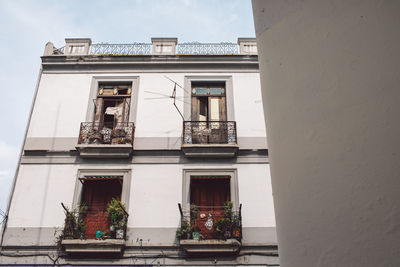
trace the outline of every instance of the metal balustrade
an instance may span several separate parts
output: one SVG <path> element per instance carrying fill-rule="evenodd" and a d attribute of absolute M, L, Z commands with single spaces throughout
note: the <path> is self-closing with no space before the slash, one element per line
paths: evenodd
<path fill-rule="evenodd" d="M 224 42 L 220 43 L 205 43 L 192 42 L 188 43 L 182 43 L 176 45 L 176 54 L 199 55 L 234 55 L 239 54 L 239 47 L 237 44 Z M 152 44 L 150 43 L 115 44 L 100 43 L 98 44 L 91 44 L 89 50 L 88 54 L 91 55 L 152 55 Z M 58 49 L 56 47 L 53 51 L 53 55 L 61 55 L 65 54 L 65 46 Z"/>
<path fill-rule="evenodd" d="M 199 238 L 200 240 L 215 239 L 221 240 L 232 239 L 236 239 L 240 241 L 242 237 L 242 222 L 241 209 L 242 205 L 240 203 L 239 209 L 234 210 L 225 206 L 195 206 L 195 211 L 192 204 L 190 210 L 182 210 L 180 203 L 178 205 L 181 216 L 181 224 L 177 232 L 177 239 L 195 239 Z M 192 233 L 199 233 L 200 236 L 196 237 L 196 234 Z"/>
<path fill-rule="evenodd" d="M 183 144 L 229 144 L 236 145 L 237 141 L 236 122 L 234 121 L 183 121 Z"/>
<path fill-rule="evenodd" d="M 114 145 L 121 144 L 133 144 L 134 134 L 135 127 L 133 122 L 115 123 L 112 125 L 106 125 L 101 123 L 89 122 L 82 122 L 81 124 L 79 137 L 78 144 L 110 144 Z"/>

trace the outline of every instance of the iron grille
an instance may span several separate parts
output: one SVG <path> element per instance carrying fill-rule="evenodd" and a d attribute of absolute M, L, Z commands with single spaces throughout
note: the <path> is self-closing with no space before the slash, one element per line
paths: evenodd
<path fill-rule="evenodd" d="M 238 210 L 228 209 L 224 206 L 196 206 L 196 211 L 192 210 L 193 203 L 190 210 L 182 210 L 181 204 L 177 204 L 181 215 L 181 230 L 177 237 L 180 239 L 193 239 L 193 232 L 200 232 L 200 239 L 217 239 L 222 240 L 234 238 L 240 241 L 242 238 L 242 222 L 241 209 L 242 205 L 240 204 Z"/>
<path fill-rule="evenodd" d="M 121 123 L 116 123 L 113 125 L 105 125 L 100 123 L 90 122 L 82 122 L 81 124 L 79 138 L 77 143 L 82 144 L 133 144 L 134 134 L 135 127 L 133 122 Z"/>
<path fill-rule="evenodd" d="M 152 44 L 144 43 L 134 43 L 132 44 L 92 44 L 90 47 L 89 54 L 98 55 L 150 55 L 151 53 Z"/>
<path fill-rule="evenodd" d="M 183 144 L 228 144 L 237 145 L 236 121 L 183 121 Z"/>
<path fill-rule="evenodd" d="M 239 47 L 237 44 L 233 43 L 202 43 L 194 42 L 192 43 L 182 43 L 177 45 L 177 53 L 180 54 L 188 54 L 211 55 L 215 55 L 234 54 L 238 54 L 239 52 Z"/>

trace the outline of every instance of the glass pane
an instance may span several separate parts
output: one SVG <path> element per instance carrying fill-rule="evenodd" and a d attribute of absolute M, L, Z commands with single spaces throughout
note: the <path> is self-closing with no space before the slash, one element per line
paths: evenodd
<path fill-rule="evenodd" d="M 210 88 L 210 94 L 213 95 L 222 95 L 224 92 L 224 88 Z"/>
<path fill-rule="evenodd" d="M 219 103 L 220 99 L 218 98 L 211 98 L 210 101 L 210 106 L 211 104 L 210 111 L 211 121 L 218 121 L 220 120 L 220 116 Z"/>
<path fill-rule="evenodd" d="M 207 95 L 208 93 L 208 88 L 204 87 L 199 87 L 195 88 L 195 94 L 198 95 Z"/>

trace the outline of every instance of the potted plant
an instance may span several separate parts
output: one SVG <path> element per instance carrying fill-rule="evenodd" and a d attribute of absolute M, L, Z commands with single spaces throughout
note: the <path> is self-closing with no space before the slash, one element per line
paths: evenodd
<path fill-rule="evenodd" d="M 115 235 L 117 239 L 123 239 L 125 234 L 126 222 L 126 215 L 125 208 L 124 204 L 120 202 L 120 200 L 114 198 L 109 202 L 107 211 L 110 223 L 110 230 L 111 232 L 115 232 Z"/>
<path fill-rule="evenodd" d="M 121 141 L 126 139 L 127 134 L 125 130 L 120 128 L 115 128 L 117 129 L 113 129 L 111 133 L 112 143 L 113 144 L 120 144 Z"/>
<path fill-rule="evenodd" d="M 233 206 L 232 202 L 228 201 L 226 201 L 223 205 L 223 209 L 224 217 L 220 219 L 215 221 L 215 231 L 218 237 L 218 238 L 225 239 L 231 238 L 233 235 L 236 239 L 240 237 L 240 220 L 239 216 L 233 215 L 233 211 L 232 210 Z"/>
<path fill-rule="evenodd" d="M 91 129 L 88 133 L 88 138 L 89 144 L 102 144 L 103 142 L 103 135 L 96 129 Z"/>
<path fill-rule="evenodd" d="M 214 225 L 215 227 L 215 231 L 218 237 L 218 238 L 226 240 L 227 239 L 231 237 L 232 223 L 230 218 L 228 218 L 224 217 L 224 218 L 216 220 Z"/>
<path fill-rule="evenodd" d="M 181 227 L 177 229 L 176 234 L 177 239 L 190 239 L 192 235 L 192 227 L 191 227 L 189 222 L 185 220 L 184 219 L 181 223 Z"/>

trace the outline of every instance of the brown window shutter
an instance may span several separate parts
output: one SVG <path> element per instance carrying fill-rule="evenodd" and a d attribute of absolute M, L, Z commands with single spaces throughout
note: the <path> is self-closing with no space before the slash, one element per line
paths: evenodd
<path fill-rule="evenodd" d="M 98 123 L 101 124 L 103 119 L 103 111 L 102 113 L 104 103 L 103 98 L 97 98 L 96 101 L 95 112 L 94 123 Z"/>

